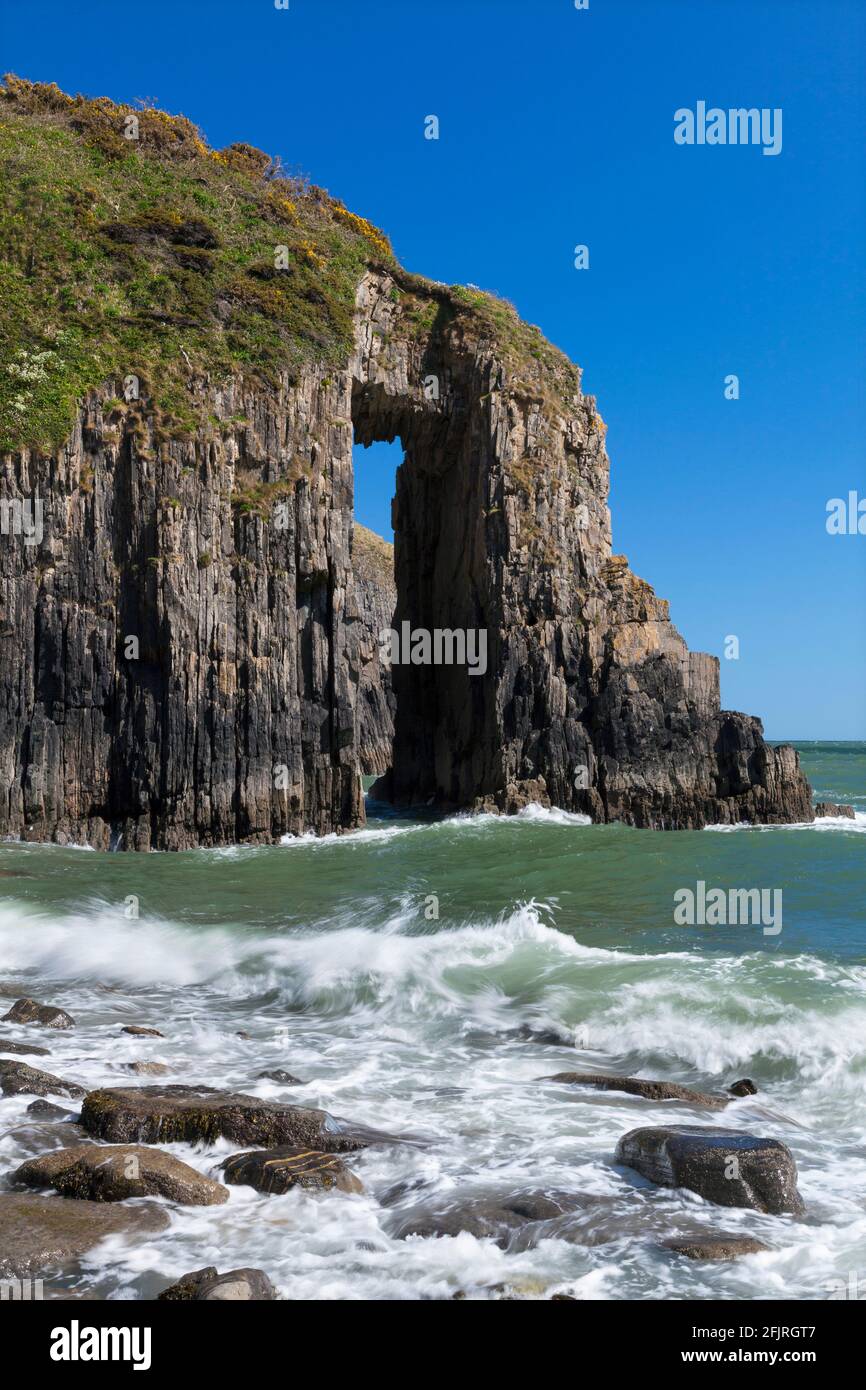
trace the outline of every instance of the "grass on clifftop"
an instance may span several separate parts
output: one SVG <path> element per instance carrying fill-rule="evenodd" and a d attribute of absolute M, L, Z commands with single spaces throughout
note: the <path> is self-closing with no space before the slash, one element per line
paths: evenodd
<path fill-rule="evenodd" d="M 350 348 L 355 289 L 367 263 L 393 261 L 390 245 L 377 229 L 304 180 L 284 177 L 269 156 L 245 144 L 212 151 L 186 118 L 66 95 L 54 86 L 31 84 L 7 75 L 0 91 L 0 343 L 0 448 L 58 445 L 68 433 L 79 397 L 108 378 L 139 377 L 141 394 L 154 397 L 168 431 L 184 434 L 200 424 L 187 385 L 191 370 L 208 373 L 218 382 L 239 371 L 266 382 L 305 359 L 338 362 Z M 138 123 L 138 139 L 124 137 L 131 118 Z"/>
<path fill-rule="evenodd" d="M 376 227 L 306 180 L 285 175 L 277 160 L 244 143 L 213 151 L 190 120 L 159 111 L 64 94 L 55 84 L 34 84 L 7 74 L 0 88 L 0 451 L 30 446 L 50 452 L 67 437 L 83 394 L 112 379 L 119 395 L 126 377 L 137 377 L 139 394 L 158 415 L 162 433 L 179 438 L 213 426 L 190 382 L 206 373 L 216 386 L 239 373 L 267 387 L 306 361 L 340 364 L 350 353 L 356 287 L 370 264 L 398 270 L 389 242 Z M 406 318 L 421 334 L 429 330 L 444 299 L 450 320 L 461 319 L 476 337 L 490 337 L 536 391 L 549 371 L 568 392 L 578 389 L 579 372 L 505 301 L 471 288 L 443 286 L 400 271 Z"/>

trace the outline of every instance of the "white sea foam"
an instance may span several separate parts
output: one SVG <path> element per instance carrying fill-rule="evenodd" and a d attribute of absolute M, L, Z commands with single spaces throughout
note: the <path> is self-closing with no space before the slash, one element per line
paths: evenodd
<path fill-rule="evenodd" d="M 731 825 L 705 825 L 704 830 L 719 833 L 728 833 L 736 831 L 748 831 L 756 833 L 762 833 L 809 830 L 820 831 L 834 831 L 852 833 L 866 833 L 866 812 L 854 810 L 854 819 L 845 816 L 831 817 L 818 817 L 813 821 L 777 825 L 755 824 L 744 822 Z"/>
<path fill-rule="evenodd" d="M 503 1283 L 532 1298 L 562 1289 L 579 1298 L 827 1297 L 821 1284 L 866 1264 L 866 1222 L 860 1197 L 866 1090 L 866 966 L 757 950 L 738 955 L 696 948 L 658 952 L 591 944 L 557 928 L 557 901 L 516 903 L 501 915 L 476 912 L 463 921 L 426 922 L 409 886 L 387 911 L 373 897 L 334 909 L 327 920 L 192 925 L 148 915 L 132 922 L 105 900 L 54 913 L 6 899 L 0 907 L 0 951 L 6 1000 L 24 991 L 70 1009 L 77 1028 L 49 1036 L 51 1071 L 89 1087 L 124 1084 L 123 1065 L 144 1055 L 170 1067 L 166 1081 L 205 1084 L 323 1108 L 385 1130 L 429 1136 L 426 1147 L 374 1147 L 349 1159 L 366 1186 L 363 1194 L 265 1196 L 235 1187 L 224 1207 L 173 1210 L 171 1228 L 148 1242 L 115 1239 L 86 1256 L 85 1266 L 104 1296 L 149 1296 L 190 1268 L 262 1266 L 286 1297 L 360 1299 L 484 1297 Z M 716 1268 L 647 1257 L 653 1242 L 680 1230 L 717 1229 L 718 1209 L 675 1191 L 641 1192 L 612 1161 L 617 1139 L 629 1128 L 656 1122 L 720 1123 L 716 1115 L 630 1096 L 541 1083 L 540 1077 L 572 1069 L 659 1076 L 718 1091 L 740 1074 L 755 1077 L 760 1094 L 733 1102 L 723 1122 L 781 1138 L 795 1151 L 810 1224 L 726 1208 L 724 1229 L 758 1235 L 773 1247 L 770 1253 Z M 436 1239 L 396 1239 L 394 1217 L 417 1202 L 457 1200 L 478 1191 L 560 1189 L 591 1195 L 586 1227 L 605 1236 L 597 1247 L 553 1238 L 509 1251 L 467 1233 Z M 3 1101 L 0 1178 L 41 1145 L 22 1095 Z M 214 1176 L 232 1146 L 171 1146 L 187 1163 Z M 420 826 L 435 835 L 485 833 L 485 817 Z M 578 1037 L 578 1048 L 533 1042 L 520 1031 L 527 1026 Z M 148 1022 L 166 1034 L 159 1040 L 120 1035 L 119 1022 Z M 299 1088 L 259 1079 L 260 1071 L 281 1067 L 302 1078 Z M 506 825 L 557 824 L 557 813 L 530 812 Z M 34 1032 L 2 1024 L 0 1038 L 23 1040 Z M 212 869 L 238 881 L 235 856 Z"/>
<path fill-rule="evenodd" d="M 286 835 L 281 838 L 280 844 L 296 848 L 319 848 L 327 846 L 384 843 L 422 832 L 430 833 L 459 831 L 468 832 L 484 832 L 494 827 L 525 826 L 583 826 L 591 824 L 591 817 L 553 807 L 547 808 L 531 804 L 508 818 L 490 812 L 461 813 L 435 820 L 408 823 L 400 821 L 365 827 L 339 834 L 331 833 L 319 836 L 310 831 L 300 835 Z"/>

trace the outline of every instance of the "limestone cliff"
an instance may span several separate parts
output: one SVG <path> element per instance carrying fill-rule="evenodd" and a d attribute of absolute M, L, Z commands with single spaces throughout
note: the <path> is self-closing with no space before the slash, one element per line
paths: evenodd
<path fill-rule="evenodd" d="M 393 546 L 371 531 L 356 522 L 352 542 L 352 566 L 354 582 L 354 596 L 360 623 L 357 711 L 357 753 L 361 775 L 384 774 L 390 768 L 393 754 L 395 699 L 392 688 L 390 667 L 381 658 L 380 635 L 392 626 L 396 603 Z"/>
<path fill-rule="evenodd" d="M 412 276 L 397 265 L 382 235 L 317 189 L 288 187 L 250 146 L 210 152 L 188 122 L 151 113 L 133 150 L 114 143 L 129 111 L 7 79 L 0 119 L 6 214 L 5 375 L 0 383 L 0 499 L 9 517 L 40 501 L 40 526 L 0 535 L 0 834 L 134 848 L 176 848 L 353 828 L 365 818 L 359 774 L 392 766 L 387 788 L 397 803 L 512 811 L 533 800 L 656 828 L 811 819 L 811 795 L 793 750 L 765 745 L 758 720 L 719 711 L 718 661 L 688 651 L 652 590 L 611 553 L 605 426 L 575 367 L 500 299 Z M 353 531 L 352 437 L 403 442 L 394 509 L 395 626 L 487 632 L 487 673 L 473 677 L 465 665 L 394 665 L 390 690 L 377 663 L 376 629 L 393 600 L 359 527 Z M 41 236 L 75 234 L 64 263 L 41 266 L 28 210 L 34 178 L 43 182 Z"/>

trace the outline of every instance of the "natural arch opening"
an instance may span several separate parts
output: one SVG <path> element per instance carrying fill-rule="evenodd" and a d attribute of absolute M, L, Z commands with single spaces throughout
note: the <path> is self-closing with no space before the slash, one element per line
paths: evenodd
<path fill-rule="evenodd" d="M 386 706 L 393 711 L 392 755 L 387 775 L 377 784 L 376 796 L 402 806 L 433 804 L 442 809 L 467 806 L 483 784 L 484 729 L 493 727 L 486 605 L 487 546 L 477 527 L 484 514 L 479 493 L 479 471 L 461 411 L 443 411 L 436 400 L 420 402 L 356 379 L 352 395 L 356 515 L 353 565 L 363 628 L 359 699 L 359 763 L 362 774 L 382 770 Z M 396 462 L 391 518 L 393 529 L 393 610 L 385 624 L 386 591 L 374 564 L 376 544 L 357 522 L 359 501 L 364 515 L 381 517 L 386 460 Z M 498 756 L 498 746 L 489 738 L 488 756 Z M 379 642 L 383 629 L 390 629 L 390 639 Z"/>
<path fill-rule="evenodd" d="M 404 455 L 398 442 L 379 441 L 368 445 L 354 444 L 353 453 L 354 524 L 352 534 L 352 563 L 356 598 L 360 621 L 357 726 L 358 766 L 363 777 L 381 777 L 392 768 L 396 701 L 389 666 L 382 660 L 382 634 L 392 628 L 396 605 L 392 509 L 396 473 Z"/>

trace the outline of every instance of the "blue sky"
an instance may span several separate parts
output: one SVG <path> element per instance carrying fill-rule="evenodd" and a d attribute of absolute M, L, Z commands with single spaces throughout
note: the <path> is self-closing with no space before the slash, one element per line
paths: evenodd
<path fill-rule="evenodd" d="M 671 615 L 692 647 L 722 655 L 727 634 L 740 638 L 740 660 L 722 660 L 723 704 L 763 716 L 768 737 L 866 738 L 866 536 L 828 536 L 826 502 L 854 490 L 866 498 L 866 74 L 866 4 L 861 0 L 594 0 L 579 12 L 571 0 L 441 0 L 434 4 L 376 0 L 293 0 L 281 11 L 270 0 L 148 1 L 146 6 L 47 0 L 37 6 L 4 2 L 0 14 L 2 68 L 90 95 L 151 99 L 198 122 L 213 145 L 243 139 L 280 156 L 386 230 L 406 267 L 447 282 L 470 282 L 503 295 L 580 365 L 608 426 L 615 549 L 671 603 Z M 752 146 L 677 146 L 673 113 L 700 100 L 711 106 L 783 109 L 783 147 L 775 158 Z M 378 530 L 387 528 L 395 454 L 381 446 L 359 451 L 357 515 Z M 590 269 L 573 269 L 577 243 L 590 246 Z M 424 140 L 424 117 L 439 116 L 440 140 Z M 740 378 L 740 400 L 724 399 L 727 374 Z"/>

